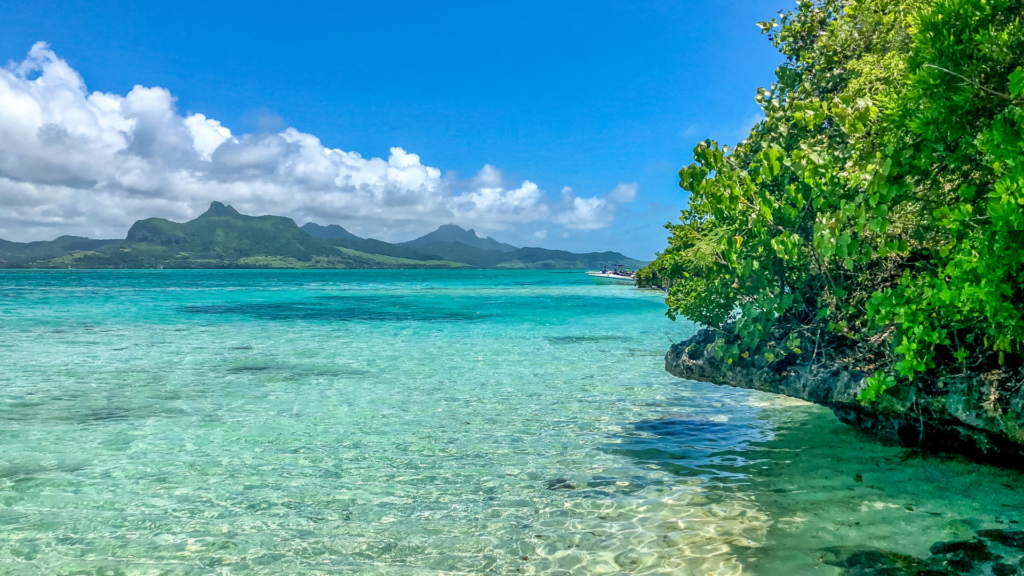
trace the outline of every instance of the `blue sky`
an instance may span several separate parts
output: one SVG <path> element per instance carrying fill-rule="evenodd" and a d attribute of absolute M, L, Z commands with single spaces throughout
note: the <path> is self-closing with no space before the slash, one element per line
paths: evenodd
<path fill-rule="evenodd" d="M 780 58 L 754 25 L 786 6 L 751 0 L 727 2 L 455 2 L 295 3 L 181 2 L 162 4 L 139 2 L 6 2 L 0 22 L 0 60 L 18 65 L 38 40 L 82 77 L 88 90 L 126 96 L 137 85 L 169 90 L 181 117 L 199 113 L 231 130 L 232 136 L 280 132 L 288 127 L 317 137 L 324 147 L 359 153 L 362 157 L 387 159 L 393 146 L 418 156 L 422 165 L 440 170 L 440 180 L 457 194 L 482 186 L 484 165 L 500 170 L 501 190 L 519 190 L 523 181 L 535 183 L 549 211 L 494 218 L 477 209 L 459 212 L 458 223 L 483 229 L 496 238 L 516 244 L 585 251 L 610 249 L 647 259 L 664 246 L 663 222 L 676 219 L 687 198 L 677 186 L 676 170 L 693 159 L 690 151 L 697 141 L 709 137 L 729 144 L 741 139 L 760 114 L 754 99 L 756 87 L 770 84 Z M 120 221 L 113 217 L 90 228 L 88 215 L 51 206 L 0 219 L 0 237 L 19 240 L 51 235 L 62 224 L 53 214 L 65 214 L 67 231 L 115 232 Z M 407 214 L 390 228 L 373 217 L 327 210 L 320 215 L 314 201 L 283 212 L 357 228 L 362 234 L 397 240 L 434 226 L 438 212 L 420 222 Z M 639 184 L 635 200 L 613 204 L 614 220 L 574 227 L 572 218 L 557 216 L 571 198 L 605 198 L 618 184 Z M 138 199 L 138 209 L 164 207 L 167 217 L 187 216 L 203 198 L 195 195 L 149 206 Z M 285 206 L 275 199 L 252 208 Z M 32 81 L 37 72 L 21 76 L 20 82 Z M 53 200 L 67 203 L 70 192 Z"/>

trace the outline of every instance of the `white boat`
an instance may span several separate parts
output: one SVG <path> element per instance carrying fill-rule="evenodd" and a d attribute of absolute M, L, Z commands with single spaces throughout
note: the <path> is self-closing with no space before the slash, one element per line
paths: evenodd
<path fill-rule="evenodd" d="M 626 272 L 618 267 L 612 270 L 592 271 L 587 271 L 586 274 L 592 278 L 598 284 L 622 284 L 635 285 L 635 280 L 633 275 Z"/>

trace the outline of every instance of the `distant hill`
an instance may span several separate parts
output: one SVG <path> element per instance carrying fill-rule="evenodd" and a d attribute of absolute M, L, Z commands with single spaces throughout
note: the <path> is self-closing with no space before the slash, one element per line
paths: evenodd
<path fill-rule="evenodd" d="M 399 245 L 406 246 L 420 250 L 430 251 L 430 245 L 441 242 L 460 242 L 468 246 L 484 250 L 494 250 L 504 252 L 510 252 L 516 250 L 515 246 L 499 242 L 490 237 L 482 238 L 478 237 L 473 229 L 467 230 L 453 224 L 448 224 L 440 227 L 435 231 L 414 240 L 401 243 Z"/>
<path fill-rule="evenodd" d="M 639 269 L 649 263 L 627 257 L 617 252 L 585 253 L 581 254 L 558 250 L 551 250 L 533 247 L 519 249 L 506 255 L 506 257 L 493 266 L 499 268 L 568 269 L 598 269 L 604 266 L 622 265 L 631 269 Z"/>
<path fill-rule="evenodd" d="M 278 216 L 249 216 L 238 213 L 233 207 L 214 201 L 207 211 L 191 222 L 177 223 L 157 217 L 138 221 L 132 226 L 119 250 L 135 252 L 142 258 L 204 260 L 229 262 L 252 257 L 271 256 L 307 261 L 315 257 L 338 257 L 338 252 L 332 245 L 301 230 L 291 219 Z"/>
<path fill-rule="evenodd" d="M 370 238 L 364 239 L 354 235 L 339 225 L 334 224 L 323 226 L 310 222 L 299 228 L 313 236 L 328 241 L 333 245 L 366 253 L 421 261 L 440 260 L 438 256 L 422 252 L 407 246 L 393 244 Z"/>
<path fill-rule="evenodd" d="M 486 250 L 467 245 L 461 242 L 432 242 L 422 248 L 444 259 L 465 263 L 475 268 L 490 268 L 501 262 L 509 252 L 494 250 Z"/>
<path fill-rule="evenodd" d="M 101 240 L 72 236 L 62 236 L 54 240 L 23 243 L 17 243 L 4 240 L 0 240 L 0 264 L 27 261 L 46 260 L 59 257 L 76 252 L 95 250 L 103 246 L 117 243 L 121 240 Z"/>
<path fill-rule="evenodd" d="M 539 248 L 518 248 L 511 251 L 485 250 L 457 242 L 432 242 L 420 248 L 446 260 L 462 262 L 476 268 L 520 268 L 543 269 L 593 269 L 620 264 L 629 268 L 636 269 L 645 266 L 647 262 L 636 260 L 615 252 L 577 254 L 572 252 Z"/>
<path fill-rule="evenodd" d="M 355 239 L 335 238 L 327 241 L 333 245 L 371 254 L 421 261 L 444 260 L 445 258 L 435 254 L 428 254 L 406 246 L 392 244 L 374 239 Z"/>
<path fill-rule="evenodd" d="M 5 267 L 146 268 L 441 268 L 465 267 L 462 263 L 441 261 L 408 249 L 389 250 L 400 254 L 392 255 L 370 254 L 332 244 L 349 240 L 339 239 L 329 241 L 314 237 L 301 229 L 289 218 L 277 216 L 250 216 L 241 214 L 231 206 L 214 201 L 208 210 L 194 220 L 179 224 L 159 217 L 136 221 L 123 241 L 103 241 L 66 237 L 47 243 L 18 244 L 0 240 L 0 250 L 12 256 L 0 265 Z M 401 257 L 406 252 L 414 254 L 416 258 Z M 357 238 L 358 242 L 372 244 L 378 241 L 367 241 Z"/>
<path fill-rule="evenodd" d="M 339 225 L 333 224 L 326 226 L 322 226 L 309 222 L 300 227 L 304 231 L 314 237 L 325 240 L 339 239 L 354 240 L 362 240 L 361 238 L 352 234 Z"/>
<path fill-rule="evenodd" d="M 150 218 L 138 221 L 132 226 L 124 240 L 97 240 L 68 236 L 45 242 L 19 243 L 0 240 L 0 267 L 149 268 L 472 268 L 591 269 L 619 264 L 636 269 L 646 264 L 615 252 L 581 254 L 538 248 L 519 248 L 488 238 L 479 238 L 474 231 L 449 224 L 413 241 L 396 244 L 357 237 L 338 225 L 321 226 L 310 222 L 300 228 L 289 218 L 277 216 L 248 216 L 223 203 L 213 202 L 205 213 L 190 221 L 179 223 L 160 218 Z"/>

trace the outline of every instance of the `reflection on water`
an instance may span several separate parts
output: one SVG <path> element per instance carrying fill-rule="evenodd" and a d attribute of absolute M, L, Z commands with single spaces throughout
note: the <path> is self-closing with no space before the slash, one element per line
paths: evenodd
<path fill-rule="evenodd" d="M 0 574 L 438 574 L 837 574 L 938 562 L 974 569 L 1019 562 L 1020 474 L 929 457 L 867 441 L 821 408 L 789 399 L 673 379 L 661 367 L 667 338 L 683 339 L 692 327 L 665 319 L 658 295 L 618 286 L 595 286 L 579 273 L 446 271 L 77 271 L 0 273 L 0 311 L 5 361 L 0 386 Z"/>

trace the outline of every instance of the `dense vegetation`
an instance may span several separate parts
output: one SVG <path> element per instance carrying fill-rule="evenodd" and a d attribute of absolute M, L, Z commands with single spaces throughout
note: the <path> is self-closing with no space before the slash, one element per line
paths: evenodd
<path fill-rule="evenodd" d="M 691 197 L 679 223 L 670 224 L 669 246 L 641 274 L 641 282 L 669 286 L 669 315 L 681 315 L 722 332 L 716 349 L 728 362 L 762 353 L 769 362 L 826 362 L 873 373 L 861 398 L 864 403 L 911 395 L 937 373 L 981 373 L 1019 367 L 1024 331 L 1024 143 L 1024 0 L 828 0 L 799 2 L 797 9 L 759 25 L 785 58 L 774 84 L 756 95 L 766 117 L 734 148 L 705 140 L 694 149 L 695 163 L 680 170 L 680 185 Z"/>

